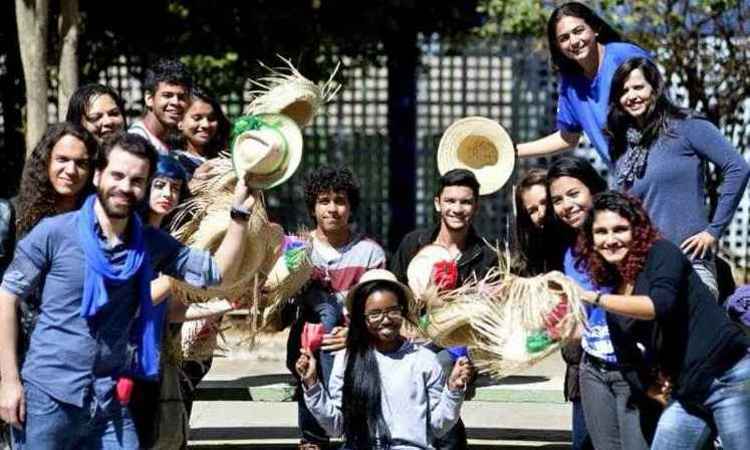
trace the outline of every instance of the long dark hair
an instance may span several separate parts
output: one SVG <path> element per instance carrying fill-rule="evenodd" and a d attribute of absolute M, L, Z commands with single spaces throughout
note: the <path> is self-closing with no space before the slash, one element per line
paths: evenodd
<path fill-rule="evenodd" d="M 560 258 L 561 254 L 557 247 L 558 239 L 552 239 L 550 228 L 547 223 L 548 217 L 546 212 L 552 205 L 547 201 L 542 227 L 536 227 L 523 204 L 523 195 L 534 186 L 540 186 L 546 190 L 546 184 L 547 170 L 540 168 L 533 168 L 528 170 L 518 183 L 514 198 L 517 215 L 515 224 L 518 249 L 517 271 L 525 276 L 533 276 L 553 270 L 558 270 L 561 266 Z"/>
<path fill-rule="evenodd" d="M 557 179 L 564 177 L 569 177 L 577 179 L 588 188 L 592 196 L 604 191 L 608 188 L 606 181 L 602 178 L 588 161 L 582 158 L 573 156 L 567 156 L 558 159 L 549 167 L 547 175 L 546 186 L 548 198 L 551 199 L 550 188 L 551 184 Z M 574 245 L 578 232 L 562 222 L 554 212 L 554 208 L 551 204 L 546 210 L 547 220 L 554 229 L 559 241 L 566 247 Z"/>
<path fill-rule="evenodd" d="M 581 19 L 598 34 L 597 38 L 597 42 L 604 44 L 611 42 L 625 42 L 620 33 L 609 25 L 592 10 L 584 4 L 576 2 L 570 2 L 557 7 L 550 16 L 547 23 L 547 35 L 549 48 L 553 65 L 564 75 L 582 74 L 583 71 L 579 64 L 564 56 L 558 46 L 556 32 L 557 23 L 565 16 L 576 17 Z"/>
<path fill-rule="evenodd" d="M 367 282 L 356 288 L 355 296 L 351 301 L 350 322 L 346 346 L 347 359 L 342 392 L 342 406 L 344 433 L 349 447 L 356 450 L 378 448 L 390 448 L 390 433 L 383 417 L 381 406 L 382 387 L 380 374 L 364 312 L 367 299 L 377 291 L 391 292 L 396 298 L 405 316 L 408 309 L 408 301 L 403 292 L 391 282 L 383 280 L 375 280 Z M 374 438 L 379 431 L 377 442 Z"/>
<path fill-rule="evenodd" d="M 16 234 L 18 239 L 23 238 L 41 219 L 61 213 L 57 208 L 57 201 L 59 197 L 49 178 L 49 167 L 52 150 L 57 143 L 65 136 L 70 135 L 82 141 L 85 147 L 89 160 L 89 175 L 84 186 L 76 196 L 76 202 L 79 206 L 89 193 L 93 192 L 92 180 L 94 172 L 94 166 L 97 156 L 97 144 L 92 135 L 78 124 L 62 122 L 50 126 L 32 152 L 25 164 L 20 184 L 18 202 L 18 215 L 16 225 Z"/>
<path fill-rule="evenodd" d="M 610 137 L 610 153 L 614 161 L 624 154 L 627 148 L 627 141 L 626 132 L 629 127 L 635 127 L 640 128 L 635 120 L 621 106 L 620 99 L 623 95 L 625 82 L 633 71 L 640 70 L 646 81 L 653 87 L 653 100 L 644 114 L 641 145 L 648 147 L 663 133 L 669 133 L 669 119 L 682 119 L 696 115 L 693 111 L 676 106 L 668 97 L 666 83 L 655 64 L 648 59 L 639 57 L 631 59 L 622 64 L 614 73 L 609 97 L 607 123 L 604 133 Z"/>
<path fill-rule="evenodd" d="M 224 112 L 219 102 L 212 92 L 202 86 L 193 86 L 191 93 L 191 102 L 201 101 L 210 105 L 217 120 L 217 128 L 215 133 L 205 147 L 203 156 L 207 159 L 216 158 L 221 151 L 227 150 L 229 142 L 229 137 L 231 129 L 231 124 Z M 187 149 L 187 138 L 181 133 L 171 133 L 169 137 L 169 143 L 173 148 Z M 185 112 L 187 115 L 189 108 Z"/>
<path fill-rule="evenodd" d="M 609 191 L 594 196 L 592 208 L 585 221 L 579 234 L 576 247 L 577 265 L 587 268 L 593 282 L 601 286 L 616 286 L 621 283 L 634 283 L 636 278 L 644 267 L 649 250 L 660 237 L 658 231 L 652 224 L 640 201 L 623 193 Z M 593 240 L 593 223 L 597 212 L 610 211 L 621 216 L 630 223 L 632 230 L 632 240 L 626 256 L 619 269 L 609 263 L 595 250 Z"/>

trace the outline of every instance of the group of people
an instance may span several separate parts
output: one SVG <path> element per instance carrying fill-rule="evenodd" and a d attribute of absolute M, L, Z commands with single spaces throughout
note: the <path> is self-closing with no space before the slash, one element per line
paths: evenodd
<path fill-rule="evenodd" d="M 572 403 L 574 449 L 701 448 L 714 437 L 726 449 L 744 449 L 750 422 L 750 340 L 718 304 L 722 287 L 716 269 L 716 243 L 731 220 L 750 177 L 750 167 L 715 126 L 695 112 L 677 107 L 669 98 L 665 82 L 648 51 L 628 42 L 584 4 L 572 2 L 556 8 L 546 28 L 552 60 L 561 75 L 556 133 L 516 146 L 519 157 L 549 156 L 574 146 L 584 132 L 612 173 L 610 184 L 583 158 L 565 156 L 521 174 L 515 190 L 517 271 L 525 277 L 559 270 L 578 283 L 587 306 L 587 323 L 562 352 L 567 364 L 565 394 Z M 188 182 L 209 178 L 215 169 L 212 159 L 229 146 L 230 125 L 219 104 L 177 61 L 163 60 L 147 71 L 144 83 L 146 114 L 128 127 L 122 98 L 105 85 L 84 85 L 71 98 L 66 122 L 50 126 L 25 165 L 16 206 L 0 201 L 0 269 L 4 271 L 0 294 L 0 417 L 12 426 L 14 448 L 43 449 L 103 448 L 112 449 L 156 448 L 170 442 L 172 430 L 155 414 L 166 368 L 158 354 L 169 322 L 195 321 L 213 335 L 222 314 L 240 306 L 229 298 L 199 311 L 171 298 L 169 276 L 199 287 L 221 284 L 223 274 L 234 272 L 244 244 L 245 225 L 257 199 L 241 178 L 237 182 L 229 227 L 215 254 L 184 246 L 163 230 L 178 204 L 189 196 Z M 469 168 L 452 169 L 441 175 L 434 197 L 436 226 L 407 234 L 392 257 L 351 224 L 360 202 L 359 183 L 350 169 L 324 166 L 312 169 L 304 181 L 304 199 L 313 225 L 310 235 L 312 280 L 285 305 L 282 314 L 290 328 L 286 364 L 299 381 L 297 395 L 302 449 L 330 449 L 332 437 L 343 437 L 345 449 L 467 449 L 466 432 L 460 418 L 461 403 L 471 395 L 476 373 L 465 350 L 421 343 L 409 329 L 417 326 L 407 267 L 420 251 L 431 244 L 444 248 L 456 265 L 454 287 L 482 277 L 499 264 L 496 253 L 472 225 L 479 211 L 481 179 Z M 181 362 L 181 390 L 188 416 L 195 388 L 210 367 L 211 358 Z M 712 215 L 706 212 L 705 163 L 712 163 L 720 173 L 719 200 Z M 137 379 L 132 398 L 123 398 L 120 379 Z M 185 447 L 184 435 L 170 445 Z"/>
<path fill-rule="evenodd" d="M 520 157 L 550 155 L 574 146 L 583 131 L 612 174 L 608 184 L 585 159 L 566 156 L 553 161 L 550 167 L 529 169 L 519 180 L 516 191 L 517 233 L 523 272 L 529 276 L 560 269 L 584 288 L 588 319 L 580 340 L 562 348 L 567 365 L 565 395 L 573 404 L 573 449 L 703 448 L 713 437 L 724 448 L 745 448 L 747 440 L 743 430 L 750 426 L 750 362 L 748 338 L 718 303 L 728 290 L 717 273 L 716 243 L 729 224 L 745 191 L 750 171 L 748 164 L 716 127 L 696 112 L 678 107 L 670 100 L 666 83 L 647 51 L 623 40 L 619 34 L 585 5 L 573 2 L 558 7 L 549 18 L 547 32 L 552 60 L 561 75 L 557 120 L 558 131 L 542 139 L 517 145 Z M 712 215 L 707 212 L 705 169 L 710 162 L 719 173 L 718 199 Z"/>

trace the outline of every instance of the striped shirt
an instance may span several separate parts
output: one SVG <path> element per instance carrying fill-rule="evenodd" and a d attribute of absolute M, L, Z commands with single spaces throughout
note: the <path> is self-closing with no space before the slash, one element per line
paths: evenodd
<path fill-rule="evenodd" d="M 367 238 L 362 234 L 354 235 L 352 239 L 342 247 L 334 248 L 327 243 L 320 240 L 313 234 L 313 247 L 311 258 L 314 268 L 312 279 L 317 281 L 323 286 L 336 293 L 339 302 L 343 302 L 349 289 L 357 284 L 362 274 L 370 269 L 385 268 L 385 253 L 381 246 L 371 239 Z"/>

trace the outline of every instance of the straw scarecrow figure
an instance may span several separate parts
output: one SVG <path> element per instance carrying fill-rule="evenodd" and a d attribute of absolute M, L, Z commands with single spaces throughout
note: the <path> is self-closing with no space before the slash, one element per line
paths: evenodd
<path fill-rule="evenodd" d="M 230 142 L 231 154 L 223 154 L 215 160 L 211 179 L 191 181 L 190 187 L 193 197 L 181 206 L 174 222 L 180 225 L 173 230 L 173 235 L 181 241 L 194 247 L 215 251 L 223 236 L 231 219 L 231 194 L 238 179 L 243 178 L 248 186 L 257 190 L 258 202 L 247 218 L 246 250 L 237 273 L 223 275 L 223 285 L 209 289 L 196 289 L 174 280 L 172 292 L 176 300 L 191 304 L 203 304 L 215 298 L 227 298 L 249 309 L 247 326 L 243 328 L 250 343 L 260 323 L 265 329 L 274 330 L 281 304 L 306 282 L 310 275 L 309 246 L 304 238 L 285 236 L 280 226 L 270 223 L 264 205 L 262 191 L 282 184 L 294 174 L 302 161 L 303 143 L 301 128 L 311 123 L 318 110 L 335 95 L 340 86 L 330 78 L 324 83 L 316 84 L 302 76 L 287 59 L 281 58 L 287 67 L 279 69 L 268 68 L 269 75 L 251 83 L 259 88 L 251 92 L 256 96 L 245 115 L 234 121 Z M 218 322 L 208 320 L 187 323 L 183 326 L 181 352 L 184 358 L 194 360 L 209 358 L 218 344 L 216 338 Z"/>

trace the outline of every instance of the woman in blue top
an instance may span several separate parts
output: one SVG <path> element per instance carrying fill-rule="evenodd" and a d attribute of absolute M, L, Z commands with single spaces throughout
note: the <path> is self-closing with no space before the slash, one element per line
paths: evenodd
<path fill-rule="evenodd" d="M 612 77 L 618 66 L 632 57 L 649 57 L 648 53 L 640 47 L 624 41 L 621 35 L 586 6 L 575 1 L 563 5 L 554 10 L 547 23 L 547 38 L 553 64 L 560 72 L 557 124 L 558 131 L 543 138 L 518 145 L 518 154 L 522 157 L 533 157 L 546 156 L 573 148 L 578 142 L 582 132 L 586 134 L 602 160 L 611 165 L 607 140 L 603 134 L 607 113 L 607 105 Z"/>
<path fill-rule="evenodd" d="M 574 421 L 582 405 L 584 420 L 595 449 L 648 449 L 648 439 L 642 429 L 642 414 L 633 402 L 630 387 L 623 375 L 622 370 L 614 351 L 604 311 L 600 308 L 591 306 L 588 311 L 588 326 L 583 332 L 582 340 L 583 356 L 580 366 L 580 397 L 578 401 L 571 395 L 574 407 Z M 569 244 L 564 256 L 564 272 L 585 289 L 608 291 L 607 287 L 594 285 L 585 268 L 577 264 L 578 256 L 574 245 L 591 208 L 593 196 L 608 189 L 606 183 L 586 160 L 574 157 L 563 157 L 552 164 L 548 171 L 547 184 L 554 217 L 559 223 L 563 236 Z M 563 355 L 574 371 L 577 363 L 575 356 L 580 357 L 580 349 L 567 347 Z M 579 433 L 574 422 L 574 438 Z"/>
<path fill-rule="evenodd" d="M 711 251 L 731 220 L 744 192 L 750 173 L 750 168 L 743 158 L 715 126 L 692 111 L 676 107 L 667 96 L 665 83 L 656 66 L 648 59 L 636 58 L 624 63 L 614 74 L 609 105 L 607 132 L 611 137 L 611 153 L 616 166 L 615 172 L 618 189 L 627 192 L 641 200 L 652 221 L 666 239 L 681 247 L 691 259 L 695 270 L 714 295 L 718 296 L 715 265 Z M 706 182 L 704 176 L 705 162 L 712 162 L 719 171 L 721 181 L 717 207 L 712 219 L 707 213 L 705 200 Z"/>

